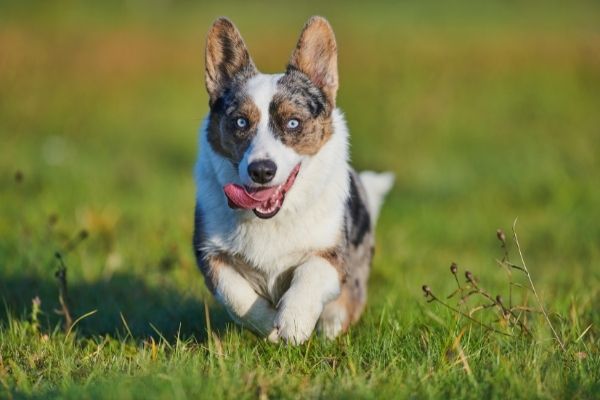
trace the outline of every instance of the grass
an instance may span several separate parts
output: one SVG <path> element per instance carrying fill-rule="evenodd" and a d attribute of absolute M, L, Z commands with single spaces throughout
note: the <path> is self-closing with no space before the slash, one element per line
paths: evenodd
<path fill-rule="evenodd" d="M 233 3 L 202 5 L 162 2 L 44 2 L 2 2 L 0 12 L 0 299 L 0 398 L 317 398 L 448 398 L 595 398 L 600 391 L 600 268 L 600 185 L 600 31 L 597 24 L 600 8 L 595 2 L 559 3 L 546 2 L 473 4 L 464 2 L 381 3 L 367 6 L 337 2 L 306 3 L 302 5 Z M 339 41 L 341 89 L 337 101 L 346 113 L 352 135 L 352 159 L 358 169 L 394 170 L 398 180 L 381 214 L 367 313 L 349 334 L 331 343 L 318 337 L 297 348 L 269 344 L 234 326 L 206 291 L 190 250 L 194 193 L 191 173 L 196 151 L 196 131 L 207 109 L 202 74 L 203 37 L 214 17 L 227 14 L 238 24 L 260 69 L 269 72 L 282 70 L 305 19 L 315 12 L 330 18 Z M 485 287 L 507 299 L 505 277 L 493 260 L 501 256 L 495 232 L 498 227 L 508 232 L 518 215 L 520 243 L 536 286 L 567 349 L 561 352 L 543 319 L 533 321 L 536 337 L 506 337 L 492 333 L 424 299 L 420 288 L 425 282 L 438 294 L 450 292 L 456 285 L 448 271 L 451 261 L 471 270 Z M 73 321 L 88 314 L 66 335 L 59 303 L 56 251 L 61 252 L 67 268 L 68 294 Z"/>

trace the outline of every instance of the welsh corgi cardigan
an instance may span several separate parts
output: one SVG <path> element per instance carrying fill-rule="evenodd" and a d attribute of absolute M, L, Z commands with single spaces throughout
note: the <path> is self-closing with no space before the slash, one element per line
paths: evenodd
<path fill-rule="evenodd" d="M 198 265 L 210 290 L 235 321 L 270 340 L 301 344 L 310 337 L 315 327 L 328 338 L 334 338 L 359 319 L 366 302 L 367 283 L 374 245 L 374 223 L 384 197 L 393 184 L 393 174 L 357 173 L 348 165 L 348 130 L 342 114 L 335 104 L 338 82 L 336 41 L 330 24 L 323 17 L 312 17 L 306 23 L 284 73 L 271 75 L 259 73 L 239 32 L 231 21 L 225 18 L 216 19 L 208 34 L 205 58 L 205 78 L 210 110 L 201 128 L 199 155 L 195 169 L 197 189 L 193 243 Z"/>

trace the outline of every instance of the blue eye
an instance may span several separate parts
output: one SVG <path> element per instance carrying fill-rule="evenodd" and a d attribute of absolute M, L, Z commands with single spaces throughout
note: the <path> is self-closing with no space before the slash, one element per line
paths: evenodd
<path fill-rule="evenodd" d="M 245 118 L 241 117 L 236 119 L 236 126 L 241 129 L 245 129 L 248 125 L 248 120 Z"/>
<path fill-rule="evenodd" d="M 295 130 L 299 128 L 300 124 L 299 120 L 295 119 L 289 119 L 286 124 L 286 128 L 290 130 Z"/>

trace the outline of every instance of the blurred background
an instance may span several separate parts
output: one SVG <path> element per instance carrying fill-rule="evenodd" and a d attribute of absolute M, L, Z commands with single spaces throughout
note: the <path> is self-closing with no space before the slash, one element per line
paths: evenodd
<path fill-rule="evenodd" d="M 504 279 L 493 261 L 501 255 L 495 233 L 498 227 L 509 233 L 516 216 L 522 245 L 536 281 L 556 308 L 564 310 L 573 299 L 580 299 L 598 324 L 600 261 L 600 6 L 599 2 L 505 1 L 479 2 L 355 2 L 337 1 L 281 2 L 103 1 L 5 1 L 0 2 L 0 295 L 7 307 L 0 307 L 0 322 L 9 313 L 18 317 L 30 309 L 32 297 L 39 296 L 49 324 L 56 323 L 57 292 L 55 251 L 62 252 L 67 266 L 72 307 L 76 315 L 99 309 L 79 327 L 92 333 L 114 333 L 122 328 L 120 312 L 126 317 L 134 334 L 151 334 L 150 322 L 167 335 L 179 329 L 192 334 L 201 331 L 203 302 L 213 305 L 194 263 L 191 244 L 195 187 L 191 176 L 197 148 L 197 130 L 208 109 L 203 76 L 204 38 L 213 19 L 225 14 L 237 24 L 260 71 L 282 72 L 306 18 L 316 13 L 328 18 L 336 31 L 339 50 L 340 89 L 337 102 L 346 114 L 352 137 L 352 162 L 357 169 L 392 170 L 398 179 L 379 220 L 377 253 L 370 283 L 372 316 L 384 305 L 403 310 L 422 303 L 421 283 L 447 290 L 454 283 L 445 275 L 452 260 L 494 285 Z"/>

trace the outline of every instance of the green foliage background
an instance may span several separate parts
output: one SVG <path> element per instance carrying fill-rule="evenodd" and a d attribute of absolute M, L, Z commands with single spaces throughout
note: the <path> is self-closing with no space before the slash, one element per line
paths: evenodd
<path fill-rule="evenodd" d="M 4 1 L 0 5 L 0 286 L 0 397 L 132 398 L 269 397 L 386 398 L 409 397 L 593 397 L 600 393 L 599 328 L 600 290 L 600 7 L 597 2 L 463 2 L 212 2 L 156 1 L 56 2 Z M 224 311 L 211 299 L 194 264 L 191 243 L 194 190 L 192 175 L 199 125 L 208 108 L 203 81 L 204 36 L 214 18 L 226 14 L 238 25 L 260 70 L 268 72 L 282 71 L 305 20 L 314 13 L 328 17 L 337 33 L 341 87 L 337 104 L 345 111 L 352 136 L 352 160 L 357 169 L 392 170 L 398 179 L 379 220 L 376 255 L 370 282 L 370 302 L 363 320 L 346 336 L 332 343 L 315 337 L 309 345 L 297 348 L 270 345 L 230 325 Z M 509 231 L 517 215 L 520 240 L 534 278 L 567 343 L 568 353 L 559 353 L 543 323 L 536 324 L 537 340 L 503 338 L 488 334 L 423 299 L 419 286 L 425 282 L 442 295 L 455 285 L 447 269 L 452 261 L 474 272 L 490 289 L 506 295 L 505 277 L 493 261 L 500 256 L 495 229 Z M 84 229 L 90 236 L 65 255 L 73 317 L 98 310 L 80 322 L 67 338 L 60 327 L 54 253 L 68 247 Z M 458 337 L 472 373 L 453 357 Z M 42 299 L 38 324 L 32 317 L 32 298 Z M 207 334 L 205 303 L 210 315 L 212 334 Z"/>

